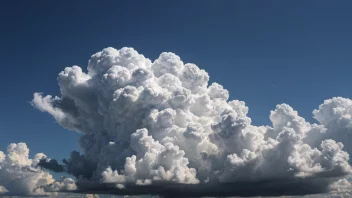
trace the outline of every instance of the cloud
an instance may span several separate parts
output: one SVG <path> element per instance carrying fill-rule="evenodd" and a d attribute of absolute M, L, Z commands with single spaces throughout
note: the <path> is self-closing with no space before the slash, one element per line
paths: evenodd
<path fill-rule="evenodd" d="M 331 191 L 336 192 L 351 192 L 352 186 L 351 181 L 350 183 L 351 178 L 342 178 L 344 179 L 340 179 L 329 186 Z"/>
<path fill-rule="evenodd" d="M 45 187 L 46 188 L 45 190 L 49 192 L 53 192 L 68 191 L 72 191 L 77 190 L 77 186 L 76 185 L 75 180 L 74 180 L 70 178 L 64 178 L 60 181 L 56 181 Z"/>
<path fill-rule="evenodd" d="M 0 194 L 8 193 L 9 192 L 4 186 L 0 186 Z"/>
<path fill-rule="evenodd" d="M 64 171 L 64 167 L 60 164 L 56 161 L 58 160 L 52 159 L 45 158 L 41 159 L 37 165 L 43 168 L 56 172 L 62 172 Z"/>
<path fill-rule="evenodd" d="M 25 143 L 20 143 L 16 144 L 12 143 L 7 148 L 7 154 L 1 151 L 0 152 L 0 193 L 8 195 L 44 195 L 48 194 L 48 190 L 52 185 L 56 186 L 60 186 L 60 189 L 51 189 L 51 191 L 66 190 L 77 190 L 72 186 L 75 186 L 75 182 L 71 179 L 71 185 L 67 184 L 68 180 L 66 179 L 63 181 L 56 181 L 51 174 L 37 167 L 40 160 L 47 157 L 43 153 L 39 153 L 35 155 L 33 159 L 29 159 L 29 149 Z"/>
<path fill-rule="evenodd" d="M 266 180 L 254 182 L 253 181 L 247 182 L 225 183 L 187 184 L 164 182 L 155 182 L 149 185 L 136 185 L 126 184 L 126 188 L 117 188 L 116 185 L 110 184 L 104 184 L 102 183 L 94 185 L 80 186 L 76 193 L 92 193 L 116 195 L 155 195 L 161 197 L 223 197 L 236 196 L 246 197 L 269 196 L 292 195 L 305 195 L 310 194 L 325 193 L 329 190 L 327 187 L 331 181 L 328 178 L 320 178 L 298 179 Z"/>
<path fill-rule="evenodd" d="M 99 198 L 99 195 L 93 194 L 85 194 L 85 196 L 83 197 L 88 198 Z"/>
<path fill-rule="evenodd" d="M 234 100 L 228 101 L 229 93 L 224 87 L 217 83 L 208 84 L 209 74 L 194 64 L 182 62 L 179 56 L 169 52 L 163 53 L 153 62 L 136 51 L 132 48 L 123 48 L 119 50 L 107 48 L 91 56 L 85 73 L 79 66 L 66 67 L 57 77 L 61 96 L 44 96 L 38 92 L 34 94 L 32 105 L 41 111 L 51 114 L 55 120 L 65 128 L 82 133 L 79 142 L 83 154 L 73 151 L 69 159 L 64 161 L 65 171 L 77 177 L 77 187 L 89 191 L 86 183 L 108 185 L 112 184 L 116 190 L 127 192 L 131 189 L 151 189 L 161 184 L 170 184 L 183 187 L 190 192 L 201 189 L 209 193 L 218 189 L 230 189 L 236 193 L 253 193 L 266 194 L 266 190 L 271 189 L 271 193 L 294 194 L 326 192 L 332 184 L 351 173 L 349 154 L 352 150 L 350 141 L 352 124 L 352 101 L 346 98 L 336 97 L 325 101 L 313 114 L 318 124 L 307 123 L 293 108 L 286 104 L 279 104 L 270 114 L 271 126 L 254 126 L 250 117 L 246 116 L 249 110 L 244 101 Z M 57 163 L 48 161 L 42 167 L 62 170 Z M 293 186 L 306 186 L 305 190 L 279 191 L 280 188 L 289 190 Z M 261 184 L 265 187 L 256 191 L 254 186 Z M 271 187 L 264 185 L 266 181 L 270 181 Z M 319 181 L 319 187 L 313 184 Z"/>

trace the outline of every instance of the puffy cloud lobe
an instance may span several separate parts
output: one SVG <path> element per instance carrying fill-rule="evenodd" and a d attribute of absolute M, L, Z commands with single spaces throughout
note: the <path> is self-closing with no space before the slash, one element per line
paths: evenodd
<path fill-rule="evenodd" d="M 8 193 L 9 192 L 4 186 L 0 186 L 0 194 Z"/>
<path fill-rule="evenodd" d="M 152 68 L 155 76 L 158 77 L 162 76 L 164 74 L 171 74 L 177 76 L 177 77 L 181 75 L 184 67 L 184 65 L 179 56 L 176 55 L 172 53 L 163 52 L 165 53 L 160 54 L 159 58 L 152 64 Z"/>
<path fill-rule="evenodd" d="M 351 182 L 349 180 L 352 178 L 342 178 L 344 179 L 339 179 L 339 180 L 330 185 L 330 189 L 331 191 L 344 192 L 351 192 L 352 186 Z M 351 196 L 350 194 L 349 196 Z"/>
<path fill-rule="evenodd" d="M 84 198 L 99 198 L 99 195 L 93 194 L 86 194 L 85 193 Z"/>
<path fill-rule="evenodd" d="M 334 97 L 334 98 L 323 101 L 325 102 L 319 106 L 319 108 L 313 111 L 314 118 L 318 120 L 326 129 L 317 137 L 314 133 L 310 134 L 310 138 L 314 139 L 311 144 L 319 144 L 320 141 L 324 139 L 333 139 L 340 142 L 344 143 L 344 148 L 348 153 L 352 154 L 352 145 L 347 141 L 352 139 L 352 100 L 350 99 L 339 97 Z"/>
<path fill-rule="evenodd" d="M 157 181 L 162 180 L 171 181 L 179 183 L 198 183 L 195 169 L 188 167 L 188 159 L 184 158 L 185 152 L 181 150 L 176 146 L 169 142 L 164 145 L 160 144 L 159 142 L 154 140 L 152 136 L 148 136 L 148 131 L 145 129 L 141 129 L 133 133 L 131 139 L 131 147 L 137 153 L 126 160 L 124 171 L 124 175 L 119 175 L 117 171 L 112 171 L 110 168 L 102 173 L 104 182 L 115 183 L 133 182 L 140 185 L 150 184 L 153 180 Z M 142 156 L 137 162 L 137 156 Z"/>
<path fill-rule="evenodd" d="M 70 178 L 64 178 L 60 181 L 56 181 L 45 187 L 47 191 L 52 192 L 69 191 L 73 191 L 77 189 L 77 187 L 75 182 L 76 181 Z"/>
<path fill-rule="evenodd" d="M 220 84 L 214 83 L 208 86 L 209 76 L 207 72 L 190 63 L 184 64 L 179 56 L 169 52 L 163 53 L 153 63 L 132 48 L 123 48 L 119 50 L 108 48 L 92 56 L 88 63 L 87 74 L 78 66 L 69 67 L 59 74 L 58 80 L 61 93 L 61 97 L 44 96 L 35 92 L 32 104 L 40 110 L 50 113 L 60 125 L 68 129 L 82 132 L 79 142 L 84 154 L 73 152 L 65 164 L 69 173 L 92 182 L 115 183 L 122 189 L 125 184 L 150 185 L 160 182 L 168 182 L 190 184 L 212 182 L 255 182 L 267 180 L 290 180 L 299 178 L 306 182 L 322 177 L 332 181 L 351 173 L 349 154 L 352 150 L 351 144 L 347 141 L 351 130 L 352 100 L 344 98 L 333 98 L 324 102 L 313 114 L 319 123 L 315 125 L 305 121 L 293 108 L 286 104 L 279 104 L 270 114 L 271 126 L 253 126 L 248 115 L 248 108 L 243 101 L 233 100 L 228 102 L 229 94 Z"/>
<path fill-rule="evenodd" d="M 7 154 L 0 151 L 0 193 L 7 193 L 19 195 L 43 195 L 50 191 L 56 191 L 60 189 L 52 189 L 48 191 L 50 185 L 61 185 L 60 190 L 67 190 L 74 189 L 71 187 L 76 185 L 71 178 L 71 185 L 69 189 L 65 187 L 69 187 L 66 180 L 62 183 L 58 181 L 55 181 L 50 173 L 44 171 L 38 167 L 38 163 L 43 159 L 47 157 L 41 153 L 35 155 L 33 159 L 29 159 L 29 149 L 25 143 L 20 143 L 16 144 L 12 143 L 7 148 Z"/>

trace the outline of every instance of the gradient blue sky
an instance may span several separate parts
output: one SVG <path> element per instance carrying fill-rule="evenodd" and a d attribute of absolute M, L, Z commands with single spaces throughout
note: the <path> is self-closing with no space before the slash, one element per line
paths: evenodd
<path fill-rule="evenodd" d="M 60 159 L 68 156 L 70 151 L 78 148 L 77 141 L 79 134 L 62 129 L 48 114 L 39 112 L 29 104 L 35 91 L 55 95 L 59 94 L 56 76 L 67 66 L 78 65 L 85 68 L 90 56 L 106 47 L 120 48 L 124 46 L 130 46 L 154 61 L 162 51 L 170 51 L 179 55 L 183 61 L 195 63 L 209 73 L 211 82 L 216 81 L 229 90 L 231 99 L 244 100 L 249 107 L 249 114 L 255 124 L 269 124 L 269 112 L 279 103 L 288 103 L 304 117 L 313 123 L 312 110 L 326 99 L 336 96 L 351 97 L 352 47 L 352 1 L 345 0 L 337 1 L 318 0 L 312 1 L 288 1 L 274 0 L 226 1 L 204 0 L 164 1 L 160 0 L 142 1 L 28 1 L 5 1 L 0 2 L 0 56 L 1 60 L 0 85 L 1 92 L 0 113 L 0 150 L 4 150 L 9 143 L 22 141 L 27 143 L 32 153 L 43 152 L 50 157 Z"/>

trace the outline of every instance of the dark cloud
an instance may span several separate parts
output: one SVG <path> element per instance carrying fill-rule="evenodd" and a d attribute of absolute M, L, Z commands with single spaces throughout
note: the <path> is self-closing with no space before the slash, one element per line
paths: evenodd
<path fill-rule="evenodd" d="M 142 186 L 130 185 L 126 185 L 126 188 L 120 189 L 116 188 L 116 186 L 112 184 L 93 184 L 84 186 L 78 186 L 78 190 L 73 192 L 80 193 L 111 194 L 114 195 L 157 195 L 163 197 L 213 197 L 240 196 L 244 197 L 263 196 L 272 196 L 295 195 L 304 195 L 322 193 L 328 192 L 329 179 L 325 178 L 308 178 L 306 179 L 293 179 L 289 180 L 285 179 L 281 180 L 269 180 L 253 182 L 240 182 L 216 184 L 215 183 L 201 184 L 180 184 L 164 182 L 159 183 L 157 182 L 151 185 Z"/>
<path fill-rule="evenodd" d="M 44 159 L 46 158 L 39 160 L 38 166 L 42 167 L 42 168 L 50 170 L 54 172 L 64 172 L 65 170 L 64 166 L 58 163 L 57 160 L 53 159 Z"/>

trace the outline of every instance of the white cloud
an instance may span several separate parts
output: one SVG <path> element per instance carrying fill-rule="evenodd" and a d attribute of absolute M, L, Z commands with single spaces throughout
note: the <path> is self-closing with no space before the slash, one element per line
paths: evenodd
<path fill-rule="evenodd" d="M 0 194 L 8 193 L 9 192 L 4 186 L 0 186 Z"/>
<path fill-rule="evenodd" d="M 68 164 L 68 172 L 98 182 L 117 183 L 120 187 L 127 183 L 146 185 L 158 182 L 172 182 L 189 184 L 210 182 L 235 182 L 301 178 L 333 178 L 340 178 L 351 173 L 348 152 L 352 152 L 352 147 L 350 142 L 352 125 L 352 100 L 345 98 L 334 98 L 327 100 L 313 113 L 319 124 L 312 124 L 304 120 L 293 108 L 286 104 L 279 104 L 270 114 L 271 126 L 255 126 L 251 124 L 252 119 L 247 116 L 248 108 L 243 101 L 228 101 L 229 92 L 216 82 L 208 86 L 209 74 L 193 64 L 184 64 L 178 56 L 172 53 L 162 53 L 158 59 L 152 62 L 131 48 L 114 49 L 107 48 L 91 56 L 86 73 L 78 66 L 69 67 L 59 74 L 58 80 L 61 93 L 60 97 L 44 96 L 35 92 L 32 104 L 40 110 L 51 114 L 64 128 L 83 132 L 79 141 L 85 155 L 73 154 Z"/>
<path fill-rule="evenodd" d="M 7 148 L 7 155 L 0 150 L 0 193 L 9 193 L 19 195 L 42 195 L 47 194 L 46 187 L 53 183 L 56 185 L 60 185 L 63 187 L 60 189 L 70 190 L 66 184 L 68 182 L 61 183 L 55 181 L 51 174 L 37 167 L 39 160 L 46 157 L 44 154 L 40 153 L 35 155 L 33 159 L 29 159 L 29 149 L 25 143 L 20 143 L 16 144 L 12 143 Z M 73 185 L 75 185 L 73 181 Z"/>
<path fill-rule="evenodd" d="M 86 194 L 85 193 L 84 198 L 99 198 L 99 195 L 93 194 Z"/>

